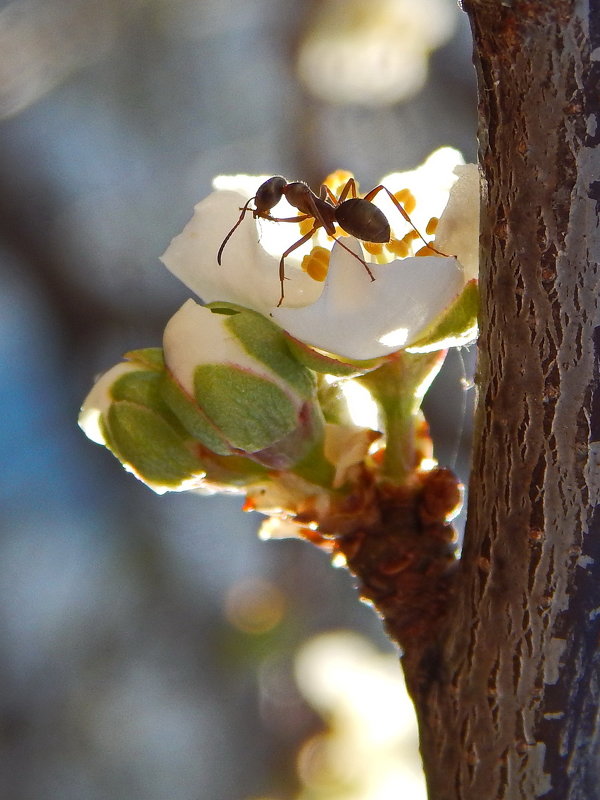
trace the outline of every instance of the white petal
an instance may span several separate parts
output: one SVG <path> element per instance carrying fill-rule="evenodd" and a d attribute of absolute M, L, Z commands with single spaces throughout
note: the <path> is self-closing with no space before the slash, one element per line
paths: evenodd
<path fill-rule="evenodd" d="M 432 153 L 423 164 L 411 171 L 392 173 L 384 177 L 381 182 L 393 193 L 408 188 L 416 199 L 416 208 L 410 215 L 414 224 L 423 234 L 430 217 L 440 217 L 447 202 L 450 189 L 458 179 L 454 171 L 457 165 L 464 165 L 463 155 L 457 150 L 449 147 L 442 147 Z M 406 223 L 402 222 L 400 215 L 383 191 L 376 198 L 374 202 L 382 207 L 387 216 L 394 231 L 401 235 L 406 229 Z"/>
<path fill-rule="evenodd" d="M 451 189 L 447 205 L 440 218 L 435 239 L 436 248 L 446 253 L 456 255 L 464 270 L 466 280 L 478 277 L 479 252 L 480 181 L 478 165 L 469 164 L 461 166 L 457 166 L 454 171 L 459 178 Z"/>
<path fill-rule="evenodd" d="M 383 434 L 360 426 L 350 425 L 326 424 L 325 431 L 324 451 L 328 460 L 335 465 L 335 476 L 332 484 L 333 488 L 340 488 L 347 479 L 347 473 L 351 467 L 363 461 L 369 451 L 370 446 Z"/>
<path fill-rule="evenodd" d="M 301 341 L 344 357 L 354 359 L 369 359 L 393 352 L 417 340 L 421 331 L 446 308 L 459 293 L 464 285 L 463 273 L 455 258 L 431 257 L 418 257 L 402 259 L 383 265 L 369 264 L 376 279 L 372 283 L 363 265 L 337 244 L 333 248 L 327 282 L 319 300 L 309 307 L 294 309 L 275 309 L 271 314 L 274 320 Z M 356 240 L 346 239 L 345 243 L 359 253 L 360 249 Z"/>
<path fill-rule="evenodd" d="M 165 363 L 171 373 L 190 396 L 194 397 L 194 371 L 198 365 L 209 363 L 238 363 L 251 360 L 234 337 L 229 334 L 224 327 L 226 317 L 216 314 L 192 300 L 188 300 L 171 318 L 166 325 L 163 336 L 163 346 Z"/>
<path fill-rule="evenodd" d="M 193 216 L 181 233 L 174 238 L 161 259 L 168 269 L 205 302 L 222 301 L 235 303 L 264 313 L 276 305 L 279 300 L 281 289 L 279 278 L 279 258 L 286 248 L 299 238 L 298 226 L 290 223 L 276 223 L 264 220 L 254 220 L 251 213 L 246 214 L 242 222 L 234 232 L 223 250 L 221 266 L 217 261 L 217 254 L 222 243 L 240 215 L 240 209 L 248 199 L 243 193 L 229 191 L 217 191 L 196 205 Z M 286 258 L 285 306 L 306 305 L 318 297 L 323 286 L 298 269 L 299 250 L 295 258 Z M 298 213 L 286 209 L 287 215 Z M 272 241 L 279 233 L 279 242 Z"/>
<path fill-rule="evenodd" d="M 123 362 L 116 365 L 100 376 L 85 399 L 79 414 L 78 423 L 88 438 L 99 444 L 106 445 L 100 424 L 101 414 L 107 411 L 112 401 L 111 388 L 118 379 L 126 373 L 140 371 L 140 365 L 132 362 Z"/>
<path fill-rule="evenodd" d="M 270 175 L 251 175 L 240 173 L 233 175 L 219 175 L 212 179 L 213 188 L 216 190 L 224 190 L 237 192 L 244 196 L 244 202 L 254 196 L 258 187 L 264 182 L 269 179 Z"/>

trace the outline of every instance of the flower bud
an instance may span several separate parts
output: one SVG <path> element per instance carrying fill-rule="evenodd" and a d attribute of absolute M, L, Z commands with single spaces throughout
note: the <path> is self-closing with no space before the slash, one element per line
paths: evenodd
<path fill-rule="evenodd" d="M 130 354 L 131 360 L 113 367 L 98 380 L 85 400 L 80 413 L 79 424 L 89 438 L 108 447 L 128 470 L 159 493 L 169 490 L 191 488 L 205 477 L 206 471 L 194 443 L 163 400 L 160 389 L 164 370 L 161 351 L 152 349 Z"/>
<path fill-rule="evenodd" d="M 302 459 L 322 436 L 322 418 L 316 402 L 315 379 L 311 372 L 297 361 L 289 350 L 284 333 L 272 322 L 256 312 L 228 304 L 216 304 L 205 308 L 189 299 L 169 321 L 164 332 L 164 350 L 167 375 L 163 388 L 163 397 L 186 430 L 212 451 L 220 455 L 243 454 L 274 469 L 286 469 Z"/>

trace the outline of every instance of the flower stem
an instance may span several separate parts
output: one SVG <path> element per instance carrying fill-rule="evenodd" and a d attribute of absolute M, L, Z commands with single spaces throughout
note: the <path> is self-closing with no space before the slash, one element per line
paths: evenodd
<path fill-rule="evenodd" d="M 378 406 L 386 436 L 386 447 L 382 470 L 382 474 L 387 480 L 397 484 L 405 483 L 417 466 L 416 428 L 420 406 L 425 393 L 442 366 L 447 351 L 439 351 L 423 354 L 410 354 L 400 350 L 379 368 L 356 379 L 369 390 Z"/>

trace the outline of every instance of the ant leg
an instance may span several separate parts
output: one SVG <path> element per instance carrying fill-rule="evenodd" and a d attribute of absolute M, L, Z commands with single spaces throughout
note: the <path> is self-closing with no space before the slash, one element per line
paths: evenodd
<path fill-rule="evenodd" d="M 286 218 L 277 218 L 267 214 L 260 214 L 260 217 L 269 221 L 280 222 L 301 222 L 307 219 L 312 218 L 312 215 L 306 214 L 298 215 L 294 217 Z"/>
<path fill-rule="evenodd" d="M 441 256 L 447 257 L 447 254 L 443 253 L 428 243 L 412 221 L 410 217 L 396 197 L 383 185 L 379 185 L 370 191 L 363 199 L 370 201 L 383 189 L 387 194 L 403 217 L 418 235 L 422 242 L 431 250 Z"/>
<path fill-rule="evenodd" d="M 239 219 L 227 235 L 219 248 L 217 255 L 217 262 L 221 266 L 222 254 L 227 243 L 237 228 L 241 223 L 246 213 L 252 211 L 255 218 L 260 218 L 276 222 L 301 222 L 312 217 L 306 214 L 288 218 L 276 218 L 270 215 L 266 212 L 260 212 L 250 208 L 250 203 L 256 198 L 250 198 L 242 208 L 240 208 L 241 213 Z"/>
<path fill-rule="evenodd" d="M 354 178 L 349 178 L 339 196 L 335 204 L 340 204 L 347 199 L 349 192 L 351 194 L 352 199 L 357 197 L 356 183 Z"/>
<path fill-rule="evenodd" d="M 335 206 L 337 206 L 343 202 L 347 197 L 349 192 L 353 198 L 357 198 L 356 183 L 354 178 L 349 178 L 341 192 L 337 198 L 325 183 L 321 185 L 321 199 L 327 199 Z"/>
<path fill-rule="evenodd" d="M 357 195 L 355 178 L 349 178 L 341 192 L 339 198 L 336 198 L 328 187 L 324 183 L 321 188 L 321 193 L 325 192 L 336 206 L 345 201 L 350 192 L 354 199 Z M 333 236 L 334 240 L 343 248 L 359 261 L 363 265 L 372 281 L 376 280 L 367 263 L 342 242 L 340 238 Z"/>
<path fill-rule="evenodd" d="M 317 223 L 316 222 L 312 229 L 286 250 L 281 257 L 279 267 L 279 278 L 281 286 L 281 295 L 277 307 L 280 307 L 284 298 L 284 281 L 285 277 L 284 264 L 285 258 L 289 255 L 296 249 L 311 239 L 315 232 L 321 224 Z"/>
<path fill-rule="evenodd" d="M 221 260 L 223 251 L 225 246 L 237 228 L 241 223 L 243 219 L 247 212 L 251 210 L 250 207 L 250 203 L 255 200 L 255 197 L 251 197 L 241 209 L 240 217 L 223 241 L 218 251 L 217 256 L 217 261 L 220 266 L 221 264 Z"/>
<path fill-rule="evenodd" d="M 337 237 L 333 237 L 338 244 L 359 261 L 363 265 L 372 281 L 375 281 L 375 278 L 370 269 L 367 263 L 359 256 L 355 253 Z"/>
<path fill-rule="evenodd" d="M 280 307 L 284 297 L 284 291 L 285 269 L 284 265 L 285 259 L 288 256 L 296 249 L 308 241 L 313 236 L 315 232 L 321 226 L 317 219 L 313 228 L 290 247 L 282 254 L 279 267 L 279 277 L 281 285 L 281 295 L 277 307 Z M 360 262 L 364 267 L 373 282 L 375 278 L 366 262 L 359 256 L 355 253 L 337 237 L 333 237 L 338 244 Z"/>
<path fill-rule="evenodd" d="M 341 192 L 339 198 L 334 195 L 326 184 L 322 184 L 321 189 L 321 198 L 325 193 L 336 207 L 346 200 L 349 192 L 355 199 L 357 195 L 355 178 L 349 178 Z M 333 238 L 338 244 L 359 261 L 363 265 L 372 281 L 376 280 L 366 261 L 355 253 L 337 237 L 333 236 Z"/>
<path fill-rule="evenodd" d="M 327 215 L 325 217 L 315 201 L 321 199 L 317 197 L 312 192 L 306 197 L 306 205 L 308 208 L 307 216 L 312 216 L 315 220 L 315 227 L 313 228 L 313 232 L 320 227 L 324 228 L 328 235 L 334 237 L 335 231 L 333 213 L 333 209 L 331 209 L 331 217 L 329 217 L 329 213 L 330 207 L 326 200 L 322 202 L 323 210 L 327 211 Z"/>
<path fill-rule="evenodd" d="M 338 202 L 336 197 L 326 184 L 322 184 L 320 191 L 320 200 L 328 201 L 335 206 Z"/>

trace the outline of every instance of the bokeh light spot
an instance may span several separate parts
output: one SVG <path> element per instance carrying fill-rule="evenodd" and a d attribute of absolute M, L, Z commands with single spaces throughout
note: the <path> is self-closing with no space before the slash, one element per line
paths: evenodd
<path fill-rule="evenodd" d="M 258 578 L 252 578 L 236 582 L 227 593 L 225 601 L 225 614 L 229 622 L 236 628 L 244 633 L 257 635 L 266 633 L 276 627 L 282 620 L 285 609 L 285 599 L 281 590 L 272 582 Z"/>

